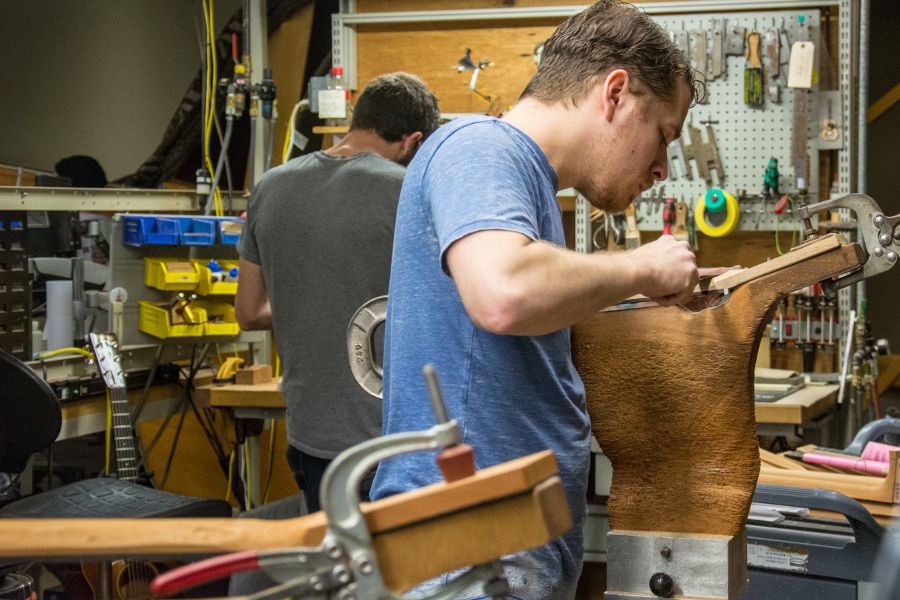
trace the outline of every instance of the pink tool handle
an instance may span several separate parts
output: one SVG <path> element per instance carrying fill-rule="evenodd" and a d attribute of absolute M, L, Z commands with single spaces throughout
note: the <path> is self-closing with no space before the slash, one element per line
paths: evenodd
<path fill-rule="evenodd" d="M 212 558 L 196 562 L 171 570 L 154 578 L 150 586 L 151 592 L 158 597 L 166 597 L 202 583 L 222 578 L 237 572 L 259 569 L 259 554 L 254 551 L 245 551 Z"/>
<path fill-rule="evenodd" d="M 822 454 L 808 453 L 803 455 L 803 461 L 809 463 L 826 465 L 849 469 L 877 475 L 884 476 L 887 472 L 889 467 L 889 463 L 854 458 L 850 457 L 834 456 Z"/>
<path fill-rule="evenodd" d="M 862 456 L 863 459 L 889 463 L 892 452 L 900 451 L 900 447 L 882 443 L 874 442 L 868 442 L 865 447 Z"/>

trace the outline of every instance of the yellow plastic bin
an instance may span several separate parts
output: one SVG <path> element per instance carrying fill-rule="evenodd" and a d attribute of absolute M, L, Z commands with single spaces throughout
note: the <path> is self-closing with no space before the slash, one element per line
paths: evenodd
<path fill-rule="evenodd" d="M 198 302 L 192 303 L 191 308 L 194 315 L 193 323 L 177 322 L 173 324 L 169 303 L 153 303 L 145 301 L 139 301 L 139 321 L 138 326 L 139 330 L 150 335 L 163 339 L 175 337 L 199 337 L 204 335 L 206 327 L 207 315 L 206 311 Z"/>
<path fill-rule="evenodd" d="M 214 273 L 209 267 L 210 260 L 205 259 L 193 261 L 198 271 L 198 284 L 196 288 L 196 293 L 201 296 L 230 295 L 235 295 L 237 292 L 237 278 L 230 276 L 231 269 L 237 269 L 239 263 L 235 260 L 215 260 L 221 270 L 219 273 Z"/>
<path fill-rule="evenodd" d="M 167 291 L 182 291 L 195 290 L 200 280 L 200 276 L 197 265 L 188 259 L 166 258 L 147 258 L 143 259 L 145 264 L 144 273 L 144 282 L 146 286 Z"/>
<path fill-rule="evenodd" d="M 205 328 L 205 334 L 209 336 L 234 336 L 240 334 L 240 329 L 235 316 L 234 306 L 226 302 L 201 302 L 197 304 L 203 308 L 206 314 L 207 320 Z"/>

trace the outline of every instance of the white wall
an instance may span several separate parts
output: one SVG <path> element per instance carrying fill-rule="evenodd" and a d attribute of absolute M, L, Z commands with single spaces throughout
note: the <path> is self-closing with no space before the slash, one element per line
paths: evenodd
<path fill-rule="evenodd" d="M 111 181 L 134 171 L 156 148 L 186 89 L 199 70 L 200 56 L 194 25 L 194 10 L 199 18 L 199 2 L 182 0 L 3 0 L 0 9 L 0 163 L 52 171 L 56 160 L 75 154 L 88 154 L 98 159 Z M 240 6 L 241 0 L 216 0 L 216 33 Z"/>

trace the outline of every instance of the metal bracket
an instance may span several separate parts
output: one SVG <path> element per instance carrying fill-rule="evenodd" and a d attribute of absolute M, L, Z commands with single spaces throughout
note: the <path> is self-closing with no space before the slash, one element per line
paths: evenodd
<path fill-rule="evenodd" d="M 747 544 L 745 532 L 736 536 L 612 530 L 608 535 L 608 578 L 604 600 L 622 600 L 651 599 L 676 596 L 681 599 L 708 600 L 737 600 L 743 593 L 747 580 Z"/>
<path fill-rule="evenodd" d="M 710 171 L 715 169 L 719 186 L 724 182 L 725 174 L 719 155 L 712 126 L 706 124 L 707 142 L 703 143 L 700 130 L 692 125 L 687 126 L 690 144 L 681 146 L 685 158 L 695 160 L 699 174 L 706 182 L 708 186 L 712 186 L 712 176 Z"/>
<path fill-rule="evenodd" d="M 711 32 L 712 40 L 710 52 L 710 60 L 707 66 L 707 76 L 711 79 L 717 78 L 725 74 L 724 21 L 723 19 L 712 18 L 711 23 Z"/>

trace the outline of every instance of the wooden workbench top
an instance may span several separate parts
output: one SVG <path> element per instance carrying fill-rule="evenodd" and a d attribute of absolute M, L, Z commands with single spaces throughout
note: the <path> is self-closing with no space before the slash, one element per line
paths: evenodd
<path fill-rule="evenodd" d="M 229 384 L 212 384 L 197 387 L 195 397 L 199 406 L 205 407 L 260 408 L 285 408 L 284 398 L 280 388 L 280 378 L 267 383 L 251 385 Z"/>
<path fill-rule="evenodd" d="M 836 402 L 839 386 L 830 384 L 822 385 L 807 385 L 805 387 L 774 402 L 755 402 L 755 409 L 756 423 L 774 423 L 799 425 L 810 421 L 828 412 Z"/>
<path fill-rule="evenodd" d="M 808 422 L 829 411 L 836 401 L 838 385 L 809 385 L 775 402 L 755 402 L 756 422 L 761 423 L 778 423 L 799 425 Z M 196 399 L 201 407 L 225 407 L 284 408 L 284 398 L 280 388 L 280 378 L 267 383 L 252 385 L 228 384 L 211 384 L 197 387 Z"/>

